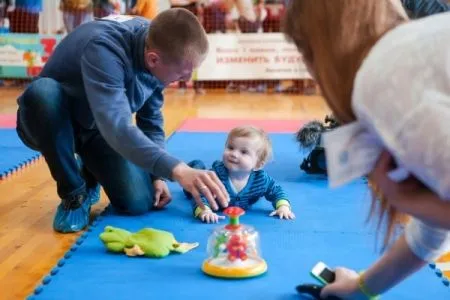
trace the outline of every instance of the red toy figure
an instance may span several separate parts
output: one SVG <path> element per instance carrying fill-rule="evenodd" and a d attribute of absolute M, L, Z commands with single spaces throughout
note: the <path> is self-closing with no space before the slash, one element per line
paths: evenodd
<path fill-rule="evenodd" d="M 228 255 L 228 259 L 232 262 L 239 258 L 239 259 L 244 260 L 243 261 L 247 259 L 247 255 L 246 252 L 247 248 L 247 244 L 245 240 L 240 237 L 242 236 L 237 235 L 233 235 L 227 244 Z"/>

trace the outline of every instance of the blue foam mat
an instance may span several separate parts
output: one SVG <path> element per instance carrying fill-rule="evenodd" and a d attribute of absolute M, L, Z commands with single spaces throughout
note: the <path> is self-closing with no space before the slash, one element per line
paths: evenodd
<path fill-rule="evenodd" d="M 15 129 L 0 129 L 0 179 L 17 171 L 26 165 L 30 164 L 41 156 L 39 152 L 34 151 L 24 145 L 18 136 Z"/>
<path fill-rule="evenodd" d="M 275 159 L 265 169 L 284 186 L 290 197 L 297 219 L 291 222 L 269 217 L 271 205 L 263 199 L 242 218 L 241 222 L 255 226 L 260 232 L 262 253 L 268 264 L 268 272 L 260 277 L 243 280 L 229 280 L 213 278 L 201 273 L 201 265 L 206 256 L 206 243 L 212 229 L 225 224 L 202 224 L 192 218 L 190 205 L 177 185 L 170 184 L 174 201 L 163 211 L 153 211 L 144 216 L 134 217 L 117 216 L 111 209 L 104 212 L 80 238 L 59 262 L 50 275 L 45 278 L 30 299 L 157 299 L 248 299 L 301 299 L 295 291 L 295 286 L 301 283 L 314 282 L 309 273 L 310 268 L 320 259 L 331 266 L 342 265 L 359 270 L 365 268 L 379 256 L 375 244 L 375 237 L 371 226 L 364 226 L 369 204 L 366 187 L 362 180 L 335 190 L 328 189 L 325 178 L 306 175 L 300 171 L 298 166 L 301 159 L 292 135 L 279 134 L 271 136 L 275 152 Z M 179 242 L 200 242 L 199 247 L 185 254 L 173 254 L 163 259 L 133 258 L 107 252 L 98 237 L 106 225 L 119 227 L 132 231 L 150 227 L 171 231 Z M 225 139 L 225 134 L 197 133 L 177 133 L 169 140 L 168 150 L 186 160 L 201 158 L 208 164 L 220 157 Z M 450 292 L 429 268 L 425 268 L 384 295 L 382 299 L 449 299 Z M 197 145 L 190 149 L 186 145 Z"/>

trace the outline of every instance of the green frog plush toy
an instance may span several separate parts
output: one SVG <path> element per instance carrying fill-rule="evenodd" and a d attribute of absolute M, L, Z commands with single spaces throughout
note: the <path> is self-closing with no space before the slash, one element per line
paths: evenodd
<path fill-rule="evenodd" d="M 200 244 L 196 243 L 181 243 L 177 242 L 173 234 L 169 232 L 152 228 L 145 228 L 135 233 L 132 233 L 123 229 L 110 226 L 106 226 L 104 232 L 99 235 L 101 240 L 109 251 L 117 253 L 124 253 L 129 256 L 141 256 L 161 258 L 167 256 L 172 252 L 185 253 L 195 248 Z"/>

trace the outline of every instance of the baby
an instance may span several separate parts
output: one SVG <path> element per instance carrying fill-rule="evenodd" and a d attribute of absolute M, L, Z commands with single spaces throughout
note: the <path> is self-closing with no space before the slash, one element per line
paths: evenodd
<path fill-rule="evenodd" d="M 238 206 L 246 210 L 259 200 L 263 196 L 272 203 L 274 210 L 269 216 L 278 215 L 280 219 L 291 219 L 295 218 L 286 194 L 280 185 L 262 169 L 265 164 L 271 156 L 272 152 L 271 143 L 266 133 L 261 129 L 250 126 L 241 126 L 230 131 L 227 139 L 222 161 L 215 161 L 212 166 L 212 169 L 225 186 L 230 197 L 230 201 L 229 206 Z M 194 216 L 204 222 L 211 223 L 216 223 L 224 217 L 218 215 L 207 206 L 207 199 L 202 198 L 206 208 L 202 209 L 194 203 Z M 206 169 L 204 163 L 198 160 L 194 160 L 188 164 L 193 168 L 202 169 Z M 187 197 L 192 199 L 192 195 L 185 191 Z"/>

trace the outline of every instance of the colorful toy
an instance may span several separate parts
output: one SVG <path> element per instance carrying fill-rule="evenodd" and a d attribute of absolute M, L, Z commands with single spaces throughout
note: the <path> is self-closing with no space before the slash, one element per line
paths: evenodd
<path fill-rule="evenodd" d="M 202 269 L 206 274 L 217 277 L 232 278 L 247 278 L 261 275 L 267 271 L 267 265 L 265 261 L 261 256 L 261 252 L 259 246 L 259 234 L 252 226 L 239 224 L 239 217 L 246 212 L 238 207 L 230 207 L 224 210 L 225 215 L 229 216 L 230 223 L 220 228 L 215 229 L 211 236 L 209 237 L 207 246 L 208 258 L 203 262 Z"/>
<path fill-rule="evenodd" d="M 128 256 L 141 256 L 162 258 L 168 255 L 172 252 L 185 253 L 195 248 L 200 244 L 196 243 L 178 243 L 172 233 L 165 231 L 152 228 L 145 228 L 135 233 L 132 233 L 126 230 L 110 226 L 106 226 L 104 232 L 100 234 L 100 238 L 109 251 L 117 253 L 124 253 Z"/>

